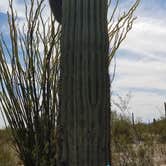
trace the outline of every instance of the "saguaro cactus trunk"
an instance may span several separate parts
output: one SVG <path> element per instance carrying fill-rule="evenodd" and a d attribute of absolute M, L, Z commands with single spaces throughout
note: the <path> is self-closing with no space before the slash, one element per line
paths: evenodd
<path fill-rule="evenodd" d="M 110 93 L 108 67 L 108 51 L 109 45 L 107 29 L 107 0 L 63 0 L 62 21 L 61 51 L 60 70 L 60 86 L 59 97 L 60 103 L 58 121 L 58 152 L 57 166 L 105 166 L 110 159 L 110 114 Z"/>

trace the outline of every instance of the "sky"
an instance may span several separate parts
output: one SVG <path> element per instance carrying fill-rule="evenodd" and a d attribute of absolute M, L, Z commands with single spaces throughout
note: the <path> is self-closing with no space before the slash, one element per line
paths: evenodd
<path fill-rule="evenodd" d="M 142 0 L 142 1 L 136 13 L 137 19 L 134 24 L 133 28 L 122 45 L 117 53 L 116 57 L 117 57 L 116 63 L 117 63 L 115 80 L 113 83 L 113 92 L 125 97 L 126 93 L 131 93 L 130 107 L 129 111 L 134 113 L 136 117 L 143 120 L 147 122 L 152 121 L 153 118 L 158 118 L 164 115 L 164 101 L 166 101 L 166 62 L 166 51 L 165 47 L 166 39 L 166 0 Z M 130 0 L 128 3 L 132 2 Z"/>
<path fill-rule="evenodd" d="M 164 101 L 166 101 L 166 51 L 165 47 L 166 39 L 166 0 L 142 0 L 135 14 L 137 16 L 137 20 L 134 22 L 133 29 L 129 33 L 126 39 L 120 47 L 116 54 L 116 74 L 114 82 L 112 83 L 113 99 L 116 100 L 117 98 L 117 94 L 124 98 L 129 93 L 131 94 L 131 98 L 129 104 L 129 112 L 133 112 L 136 118 L 143 121 L 147 122 L 152 121 L 153 118 L 159 118 L 164 115 Z M 0 0 L 0 33 L 1 31 L 8 42 L 9 36 L 6 11 L 8 10 L 8 0 Z M 25 8 L 22 0 L 14 0 L 14 7 L 16 10 L 19 18 L 20 17 L 23 22 L 24 20 L 24 14 Z M 127 0 L 125 1 L 121 0 L 119 11 L 126 10 L 135 0 Z M 0 126 L 4 126 L 1 115 L 0 117 Z M 45 11 L 45 17 L 49 16 L 49 9 Z M 112 69 L 113 65 L 109 67 Z M 48 9 L 48 3 L 47 6 Z"/>

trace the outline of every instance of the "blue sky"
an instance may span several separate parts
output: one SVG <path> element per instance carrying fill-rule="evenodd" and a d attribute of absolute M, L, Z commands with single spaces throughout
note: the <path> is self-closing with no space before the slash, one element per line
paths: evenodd
<path fill-rule="evenodd" d="M 127 38 L 121 46 L 116 55 L 117 57 L 116 64 L 117 62 L 115 82 L 113 82 L 112 89 L 114 93 L 123 96 L 130 92 L 132 96 L 130 103 L 130 107 L 129 111 L 134 112 L 136 117 L 145 121 L 150 121 L 154 118 L 158 118 L 164 114 L 163 104 L 166 99 L 166 51 L 165 47 L 166 39 L 166 0 L 142 0 L 142 1 L 136 13 L 137 19 L 134 24 L 133 28 L 128 35 Z M 6 12 L 8 8 L 8 4 L 7 0 L 0 1 L 0 32 L 2 32 L 8 41 L 8 36 L 7 19 Z M 14 0 L 14 5 L 17 11 L 19 17 L 24 18 L 24 9 L 23 5 L 22 0 Z M 121 0 L 120 11 L 126 10 L 135 0 L 127 0 L 125 1 Z M 45 10 L 45 17 L 49 16 L 49 10 Z M 0 126 L 4 125 L 0 117 L 0 119 Z M 116 101 L 116 94 L 114 98 Z"/>
<path fill-rule="evenodd" d="M 117 64 L 116 77 L 113 83 L 113 91 L 123 96 L 128 92 L 131 92 L 132 96 L 130 104 L 130 110 L 128 111 L 134 112 L 137 117 L 145 121 L 150 121 L 154 118 L 158 118 L 164 114 L 163 104 L 166 99 L 166 64 L 166 51 L 165 47 L 166 39 L 166 0 L 142 0 L 142 1 L 136 13 L 137 19 L 134 25 L 132 30 L 125 41 L 121 46 L 117 54 Z M 124 5 L 128 6 L 134 0 L 130 0 Z"/>

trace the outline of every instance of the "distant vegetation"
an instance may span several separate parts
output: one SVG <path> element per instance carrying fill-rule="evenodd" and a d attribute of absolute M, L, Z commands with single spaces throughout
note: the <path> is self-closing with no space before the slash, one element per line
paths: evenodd
<path fill-rule="evenodd" d="M 166 158 L 165 160 L 166 152 L 166 120 L 163 118 L 156 120 L 149 124 L 144 123 L 139 121 L 134 124 L 130 118 L 125 116 L 118 116 L 116 112 L 114 112 L 112 116 L 113 119 L 112 124 L 112 157 L 113 165 L 116 166 L 159 166 L 162 164 L 166 164 Z"/>

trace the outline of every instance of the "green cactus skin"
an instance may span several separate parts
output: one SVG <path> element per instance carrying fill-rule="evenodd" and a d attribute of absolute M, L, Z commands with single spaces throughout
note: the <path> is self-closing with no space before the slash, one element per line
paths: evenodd
<path fill-rule="evenodd" d="M 62 24 L 61 49 L 60 72 L 60 87 L 59 96 L 60 102 L 58 120 L 58 129 L 57 166 L 98 166 L 96 165 L 104 166 L 109 162 L 110 158 L 110 87 L 108 69 L 108 54 L 109 44 L 107 26 L 107 0 L 63 0 Z"/>

